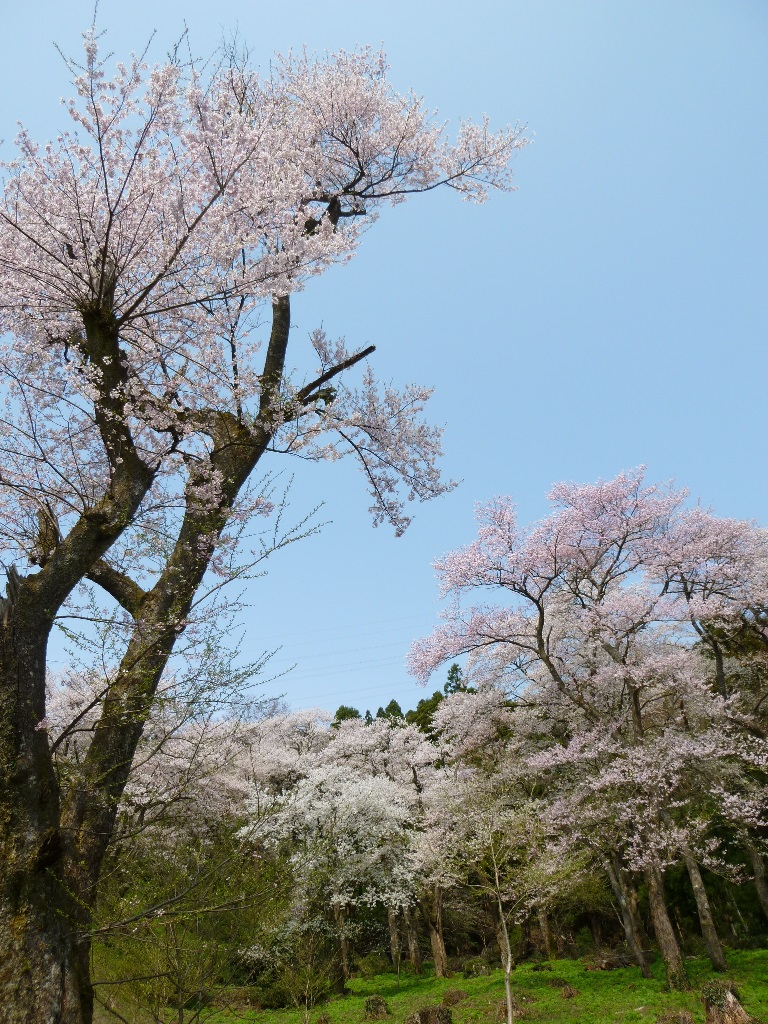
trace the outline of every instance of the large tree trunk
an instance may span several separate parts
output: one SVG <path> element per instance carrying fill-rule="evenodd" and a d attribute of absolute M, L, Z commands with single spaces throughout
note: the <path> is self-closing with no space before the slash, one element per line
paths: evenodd
<path fill-rule="evenodd" d="M 0 599 L 0 890 L 0 1003 L 4 1024 L 89 1024 L 92 1014 L 92 990 L 89 979 L 88 940 L 80 926 L 84 895 L 67 879 L 67 860 L 73 837 L 66 834 L 60 819 L 60 795 L 45 724 L 46 645 L 55 616 L 75 586 L 95 569 L 110 546 L 125 530 L 152 484 L 155 474 L 137 453 L 125 411 L 127 375 L 120 353 L 117 324 L 111 310 L 105 315 L 92 311 L 84 318 L 85 336 L 78 335 L 77 346 L 99 372 L 91 379 L 97 392 L 93 412 L 110 469 L 110 480 L 102 496 L 86 507 L 65 538 L 60 537 L 57 523 L 36 557 L 40 570 L 22 578 L 13 566 L 7 569 L 7 597 Z"/>
<path fill-rule="evenodd" d="M 553 959 L 553 947 L 548 915 L 545 907 L 540 904 L 537 908 L 537 915 L 541 937 L 545 953 L 548 959 Z"/>
<path fill-rule="evenodd" d="M 415 974 L 421 974 L 423 969 L 422 957 L 419 945 L 419 939 L 416 919 L 410 907 L 404 909 L 404 920 L 406 931 L 409 959 L 411 967 Z"/>
<path fill-rule="evenodd" d="M 88 938 L 81 926 L 83 895 L 67 878 L 67 856 L 71 838 L 62 826 L 60 790 L 53 763 L 45 718 L 46 646 L 55 615 L 75 585 L 92 569 L 147 491 L 153 477 L 140 462 L 131 461 L 127 440 L 123 474 L 115 473 L 109 493 L 85 515 L 51 554 L 40 572 L 22 578 L 12 567 L 7 570 L 7 597 L 0 599 L 0 867 L 0 1004 L 4 1024 L 90 1024 L 93 1000 L 89 975 Z"/>
<path fill-rule="evenodd" d="M 665 964 L 668 984 L 671 989 L 688 989 L 690 985 L 679 946 L 668 913 L 664 894 L 662 873 L 658 865 L 654 864 L 645 870 L 645 878 L 647 883 L 652 921 L 657 943 Z"/>
<path fill-rule="evenodd" d="M 58 817 L 59 792 L 49 753 L 46 731 L 34 727 L 44 716 L 45 654 L 47 631 L 42 630 L 42 640 L 29 640 L 35 624 L 18 606 L 11 622 L 6 620 L 0 629 L 0 674 L 4 691 L 0 709 L 0 926 L 0 1002 L 3 1024 L 80 1024 L 82 1017 L 74 945 L 69 926 L 69 906 L 62 880 L 62 851 Z M 32 629 L 20 629 L 20 618 L 27 618 Z"/>
<path fill-rule="evenodd" d="M 425 922 L 428 928 L 436 978 L 443 978 L 448 976 L 447 956 L 442 931 L 442 913 L 443 893 L 440 887 L 436 886 L 429 900 L 423 899 L 420 905 Z"/>
<path fill-rule="evenodd" d="M 698 864 L 689 851 L 685 851 L 684 858 L 695 897 L 702 933 L 712 967 L 716 971 L 727 971 L 726 959 L 714 924 L 709 901 Z"/>
<path fill-rule="evenodd" d="M 276 425 L 282 421 L 280 387 L 290 326 L 290 304 L 286 296 L 274 298 L 272 329 L 266 355 L 258 416 L 247 424 L 231 413 L 213 409 L 189 411 L 190 425 L 211 441 L 206 459 L 189 463 L 183 518 L 175 546 L 152 589 L 148 591 L 100 559 L 131 522 L 155 475 L 136 453 L 125 412 L 126 379 L 114 315 L 88 314 L 86 355 L 99 368 L 102 390 L 94 411 L 111 468 L 108 489 L 46 557 L 40 571 L 23 579 L 10 568 L 7 599 L 0 599 L 0 1000 L 5 1024 L 91 1024 L 93 996 L 89 974 L 90 934 L 101 868 L 135 751 L 174 644 L 185 629 L 193 600 L 242 487 L 266 449 Z M 87 577 L 104 588 L 134 619 L 135 627 L 116 677 L 111 682 L 80 771 L 60 798 L 44 723 L 46 642 L 55 616 L 76 584 Z M 323 374 L 322 383 L 367 353 L 361 353 Z M 316 382 L 299 392 L 299 399 L 308 398 Z M 204 504 L 214 479 L 214 503 Z"/>
<path fill-rule="evenodd" d="M 624 930 L 626 941 L 639 967 L 644 978 L 651 978 L 651 973 L 642 946 L 641 936 L 636 916 L 633 911 L 632 904 L 617 859 L 610 859 L 606 857 L 602 863 L 615 897 L 619 906 L 621 920 Z"/>
<path fill-rule="evenodd" d="M 743 843 L 749 857 L 753 871 L 755 887 L 760 905 L 766 918 L 768 919 L 768 882 L 766 879 L 766 872 L 764 860 L 756 845 L 748 837 L 744 837 Z"/>

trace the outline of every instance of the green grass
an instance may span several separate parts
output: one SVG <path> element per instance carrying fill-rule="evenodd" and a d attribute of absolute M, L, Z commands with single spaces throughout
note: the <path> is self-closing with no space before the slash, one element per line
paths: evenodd
<path fill-rule="evenodd" d="M 706 961 L 700 959 L 687 962 L 693 989 L 689 992 L 667 992 L 662 962 L 653 964 L 653 978 L 645 981 L 636 967 L 599 972 L 586 970 L 582 962 L 570 960 L 552 961 L 550 970 L 533 970 L 533 964 L 520 965 L 511 977 L 515 997 L 524 1012 L 520 1020 L 553 1024 L 652 1024 L 663 1011 L 687 1008 L 698 1023 L 705 1020 L 699 992 L 703 984 L 715 976 Z M 498 1019 L 498 1007 L 504 996 L 502 971 L 484 977 L 465 979 L 459 974 L 449 979 L 403 975 L 400 980 L 391 974 L 349 981 L 350 994 L 330 1000 L 310 1010 L 309 1023 L 314 1024 L 322 1013 L 333 1024 L 365 1024 L 364 1002 L 367 995 L 382 995 L 389 1005 L 391 1024 L 401 1024 L 409 1013 L 420 1007 L 439 1002 L 446 989 L 463 989 L 469 997 L 452 1008 L 454 1024 L 491 1024 Z M 747 1011 L 756 1018 L 768 1020 L 768 950 L 730 952 L 727 978 L 735 983 Z M 207 1019 L 215 1024 L 305 1024 L 305 1013 L 297 1010 L 242 1011 L 237 1017 L 223 1011 Z M 558 978 L 577 989 L 579 995 L 566 999 L 561 996 Z"/>

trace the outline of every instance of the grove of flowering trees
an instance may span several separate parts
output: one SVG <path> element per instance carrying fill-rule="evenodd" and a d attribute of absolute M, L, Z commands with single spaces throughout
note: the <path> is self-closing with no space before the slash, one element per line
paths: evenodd
<path fill-rule="evenodd" d="M 155 705 L 123 794 L 95 919 L 97 982 L 111 987 L 122 979 L 98 951 L 103 934 L 128 964 L 140 932 L 144 959 L 151 950 L 158 976 L 140 998 L 182 1008 L 193 983 L 178 976 L 184 948 L 208 987 L 234 976 L 248 980 L 267 1006 L 298 1001 L 307 1008 L 373 956 L 399 970 L 402 958 L 417 972 L 426 954 L 438 975 L 501 963 L 505 974 L 507 1019 L 514 1019 L 514 967 L 533 945 L 546 957 L 575 950 L 574 923 L 588 921 L 593 944 L 622 947 L 647 975 L 652 933 L 673 986 L 687 986 L 684 956 L 701 944 L 716 971 L 727 967 L 727 947 L 765 935 L 768 913 L 759 918 L 766 848 L 766 659 L 763 650 L 765 532 L 685 506 L 684 493 L 647 485 L 639 471 L 596 486 L 555 488 L 551 517 L 527 531 L 513 528 L 507 502 L 481 509 L 481 540 L 439 564 L 453 591 L 443 628 L 414 645 L 410 661 L 424 675 L 462 651 L 469 655 L 466 677 L 452 664 L 443 695 L 416 724 L 390 707 L 372 719 L 342 705 L 335 718 L 317 709 L 288 713 L 268 704 L 243 716 L 186 717 L 184 704 Z M 91 726 L 81 736 L 65 725 L 93 714 L 93 681 L 52 685 L 50 733 L 61 773 L 88 748 Z M 486 585 L 501 601 L 463 607 L 463 591 Z M 146 879 L 141 896 L 120 880 L 137 872 Z M 693 607 L 693 580 L 705 596 Z"/>
<path fill-rule="evenodd" d="M 291 337 L 290 300 L 308 278 L 350 258 L 382 206 L 445 185 L 467 200 L 483 201 L 491 189 L 510 189 L 509 159 L 526 141 L 518 128 L 492 134 L 486 122 L 463 124 L 453 144 L 415 96 L 393 91 L 382 55 L 366 49 L 317 58 L 305 53 L 277 59 L 264 76 L 233 52 L 200 68 L 174 58 L 151 68 L 135 57 L 110 72 L 94 33 L 88 33 L 82 63 L 68 62 L 75 94 L 67 106 L 71 127 L 42 145 L 20 130 L 16 158 L 5 166 L 0 201 L 0 320 L 5 398 L 0 475 L 4 512 L 0 541 L 8 584 L 0 609 L 0 999 L 6 1021 L 78 1024 L 92 1019 L 91 934 L 100 876 L 131 770 L 172 654 L 184 636 L 191 649 L 200 623 L 201 585 L 218 595 L 222 581 L 240 576 L 259 555 L 237 546 L 245 522 L 274 508 L 256 470 L 274 452 L 321 460 L 348 454 L 358 459 L 369 489 L 374 521 L 406 529 L 405 502 L 435 497 L 451 486 L 439 476 L 440 433 L 421 418 L 428 389 L 380 386 L 369 368 L 354 387 L 345 375 L 374 350 L 349 350 L 317 331 L 307 343 Z M 91 706 L 65 735 L 89 731 L 79 748 L 48 732 L 45 653 L 52 628 L 61 612 L 96 620 L 93 628 L 109 636 Z M 55 755 L 79 750 L 65 772 L 56 768 Z"/>
<path fill-rule="evenodd" d="M 229 719 L 214 724 L 202 738 L 199 725 L 183 726 L 171 746 L 136 762 L 124 799 L 121 834 L 136 833 L 141 862 L 187 866 L 189 849 L 209 834 L 196 893 L 190 881 L 131 910 L 157 945 L 156 920 L 174 921 L 181 899 L 186 912 L 208 922 L 208 949 L 215 944 L 204 880 L 214 875 L 235 879 L 226 912 L 230 964 L 268 1006 L 294 999 L 298 979 L 308 1009 L 319 995 L 342 983 L 370 957 L 398 971 L 402 958 L 417 972 L 428 956 L 437 975 L 502 965 L 506 979 L 507 1017 L 513 1019 L 515 964 L 534 947 L 545 957 L 576 950 L 575 923 L 587 921 L 595 950 L 620 947 L 647 974 L 652 940 L 664 959 L 672 986 L 687 985 L 684 956 L 701 947 L 717 970 L 726 966 L 727 947 L 765 936 L 768 914 L 758 917 L 766 842 L 766 745 L 759 691 L 766 692 L 765 663 L 760 651 L 733 637 L 752 626 L 752 611 L 743 622 L 721 620 L 726 703 L 718 692 L 716 660 L 685 639 L 685 625 L 666 614 L 663 658 L 627 657 L 635 679 L 642 680 L 640 740 L 633 733 L 632 711 L 621 713 L 624 678 L 607 673 L 581 690 L 605 720 L 586 719 L 581 705 L 561 700 L 529 660 L 524 671 L 496 647 L 474 647 L 468 684 L 454 681 L 422 727 L 385 712 L 368 721 L 342 707 L 337 718 L 316 710 L 287 713 L 267 707 L 257 721 Z M 98 926 L 126 951 L 134 941 L 108 898 L 114 883 L 107 882 Z M 158 776 L 170 807 L 139 831 L 140 800 Z M 575 686 L 585 663 L 579 645 L 557 653 L 559 674 Z M 602 488 L 654 494 L 635 473 Z M 178 739 L 194 754 L 180 774 Z M 689 512 L 677 501 L 663 531 Z M 118 980 L 108 968 L 96 966 L 98 983 Z M 569 564 L 587 554 L 570 549 Z M 750 526 L 758 550 L 763 534 Z M 621 585 L 642 585 L 639 575 Z M 750 731 L 741 724 L 749 710 Z"/>
<path fill-rule="evenodd" d="M 643 876 L 654 930 L 672 987 L 687 984 L 684 962 L 664 897 L 664 868 L 681 860 L 688 869 L 708 955 L 717 970 L 726 966 L 699 865 L 725 869 L 723 829 L 747 850 L 759 879 L 760 853 L 753 844 L 765 823 L 765 770 L 768 765 L 765 658 L 768 648 L 768 533 L 752 524 L 720 519 L 699 507 L 685 507 L 685 492 L 646 483 L 641 470 L 593 485 L 560 484 L 551 490 L 552 514 L 529 529 L 518 526 L 511 500 L 502 497 L 479 509 L 478 540 L 436 563 L 444 594 L 451 597 L 442 625 L 431 636 L 414 644 L 410 656 L 413 672 L 425 680 L 438 664 L 468 653 L 475 673 L 513 695 L 515 741 L 543 796 L 546 821 L 564 845 L 590 853 L 606 871 L 621 908 L 627 939 L 642 967 L 644 963 L 628 878 Z M 491 590 L 494 603 L 464 603 L 464 596 Z M 737 662 L 732 655 L 747 647 L 752 657 Z"/>
<path fill-rule="evenodd" d="M 314 332 L 307 340 L 291 336 L 291 300 L 309 278 L 349 259 L 382 207 L 445 185 L 472 202 L 511 188 L 510 159 L 527 141 L 522 131 L 465 122 L 453 143 L 416 97 L 392 90 L 383 56 L 371 50 L 278 58 L 264 76 L 233 50 L 200 67 L 173 57 L 152 68 L 137 57 L 111 68 L 89 32 L 82 63 L 71 60 L 70 128 L 45 145 L 19 131 L 16 158 L 4 166 L 0 204 L 0 320 L 5 397 L 0 429 L 1 548 L 7 583 L 0 612 L 0 1005 L 7 1024 L 90 1024 L 99 987 L 123 984 L 113 964 L 155 958 L 134 980 L 158 1019 L 203 990 L 203 969 L 288 991 L 305 952 L 304 1007 L 324 984 L 344 984 L 362 950 L 382 945 L 396 969 L 405 955 L 417 972 L 427 951 L 440 978 L 450 972 L 452 955 L 483 949 L 504 966 L 509 1024 L 514 965 L 533 943 L 548 955 L 569 943 L 565 919 L 592 914 L 595 937 L 604 922 L 647 976 L 651 931 L 672 988 L 688 985 L 678 908 L 669 889 L 685 886 L 712 968 L 726 968 L 722 907 L 748 886 L 765 920 L 742 925 L 751 937 L 768 921 L 766 772 L 768 768 L 768 532 L 751 523 L 718 518 L 669 485 L 649 485 L 638 470 L 592 485 L 557 484 L 546 519 L 523 529 L 508 497 L 480 506 L 478 539 L 436 563 L 446 605 L 442 625 L 411 648 L 409 668 L 422 682 L 451 662 L 447 684 L 405 717 L 394 700 L 374 718 L 350 708 L 294 712 L 244 696 L 249 674 L 222 650 L 220 622 L 233 612 L 221 590 L 305 528 L 285 529 L 268 474 L 272 455 L 357 460 L 369 490 L 374 523 L 408 528 L 407 502 L 435 498 L 454 485 L 439 475 L 440 433 L 423 418 L 429 388 L 381 386 L 368 366 L 353 385 L 349 374 L 373 353 Z M 48 643 L 58 622 L 73 643 L 72 665 L 58 676 L 47 670 Z M 244 534 L 253 520 L 267 524 L 255 545 Z"/>

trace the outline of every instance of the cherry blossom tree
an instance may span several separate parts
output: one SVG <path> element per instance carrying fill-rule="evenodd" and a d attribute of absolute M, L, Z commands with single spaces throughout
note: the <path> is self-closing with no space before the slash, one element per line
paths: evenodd
<path fill-rule="evenodd" d="M 341 722 L 323 756 L 327 763 L 353 769 L 359 774 L 385 778 L 398 787 L 413 809 L 414 823 L 411 831 L 407 857 L 412 858 L 423 846 L 423 837 L 430 813 L 429 795 L 439 774 L 437 767 L 440 752 L 419 728 L 401 718 L 377 717 L 368 723 L 358 718 Z M 402 885 L 399 897 L 385 901 L 390 937 L 390 948 L 393 964 L 399 965 L 403 929 L 411 965 L 416 972 L 422 970 L 418 939 L 418 911 L 423 917 L 429 932 L 436 972 L 445 974 L 447 962 L 442 934 L 442 896 L 440 887 L 429 880 L 409 862 L 408 872 L 399 876 L 409 880 L 409 886 Z"/>
<path fill-rule="evenodd" d="M 337 929 L 344 979 L 350 977 L 350 954 L 347 924 L 348 913 L 359 904 L 382 905 L 388 908 L 405 907 L 412 901 L 414 873 L 411 834 L 419 819 L 413 792 L 383 775 L 362 774 L 348 765 L 325 765 L 314 769 L 286 795 L 270 824 L 269 834 L 273 841 L 290 841 L 291 859 L 303 901 L 314 896 L 332 909 Z"/>
<path fill-rule="evenodd" d="M 413 644 L 411 670 L 424 680 L 439 663 L 468 653 L 489 677 L 511 688 L 528 715 L 532 732 L 551 730 L 554 742 L 530 764 L 541 769 L 579 761 L 579 785 L 562 793 L 561 812 L 571 828 L 602 837 L 627 866 L 644 871 L 655 931 L 672 986 L 687 984 L 683 961 L 665 904 L 662 869 L 679 855 L 686 860 L 713 961 L 724 966 L 693 850 L 701 847 L 697 815 L 676 820 L 671 810 L 679 808 L 684 777 L 702 758 L 727 760 L 743 753 L 745 727 L 755 742 L 747 758 L 760 766 L 766 752 L 754 701 L 750 710 L 739 693 L 728 693 L 715 649 L 722 632 L 747 627 L 759 633 L 766 594 L 766 533 L 752 525 L 719 519 L 700 509 L 685 509 L 686 493 L 667 486 L 647 486 L 641 470 L 593 485 L 560 484 L 551 490 L 552 515 L 527 531 L 518 527 L 511 501 L 503 497 L 479 509 L 480 531 L 474 544 L 444 557 L 437 565 L 444 593 L 452 597 L 443 625 L 429 638 Z M 462 605 L 463 594 L 492 588 L 502 603 Z M 714 678 L 701 654 L 702 646 L 714 652 Z"/>
<path fill-rule="evenodd" d="M 369 368 L 356 388 L 345 384 L 343 375 L 373 351 L 350 349 L 319 332 L 288 361 L 291 295 L 311 276 L 352 257 L 364 229 L 384 206 L 445 184 L 473 202 L 485 199 L 490 188 L 510 189 L 509 159 L 526 141 L 518 128 L 492 135 L 486 123 L 462 125 L 453 145 L 415 97 L 392 90 L 383 56 L 366 49 L 317 59 L 306 52 L 278 59 L 265 77 L 232 55 L 205 71 L 175 59 L 151 68 L 136 56 L 111 74 L 90 32 L 82 65 L 69 61 L 76 96 L 67 105 L 72 127 L 44 146 L 20 131 L 17 158 L 6 165 L 0 209 L 0 324 L 5 336 L 2 360 L 7 396 L 3 417 L 0 483 L 6 510 L 0 540 L 8 582 L 0 613 L 0 826 L 4 869 L 0 886 L 0 994 L 8 1021 L 80 1023 L 92 1019 L 88 937 L 100 871 L 137 745 L 175 643 L 194 623 L 205 579 L 217 594 L 223 580 L 244 573 L 250 558 L 236 555 L 244 522 L 272 505 L 253 473 L 272 452 L 329 460 L 349 453 L 359 460 L 371 494 L 374 522 L 406 528 L 405 500 L 434 498 L 449 486 L 438 475 L 439 433 L 421 419 L 428 389 L 381 387 Z M 62 786 L 55 774 L 46 727 L 46 648 L 53 623 L 86 580 L 114 599 L 124 636 L 80 770 Z"/>

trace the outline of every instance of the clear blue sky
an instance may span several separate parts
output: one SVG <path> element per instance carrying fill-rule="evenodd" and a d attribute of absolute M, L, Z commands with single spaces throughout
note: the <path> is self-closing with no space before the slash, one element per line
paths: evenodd
<path fill-rule="evenodd" d="M 293 502 L 296 517 L 323 501 L 322 519 L 332 520 L 320 535 L 274 557 L 268 577 L 252 584 L 245 623 L 249 652 L 282 645 L 274 666 L 298 665 L 278 686 L 294 706 L 352 704 L 373 709 L 395 696 L 406 708 L 426 694 L 406 676 L 402 660 L 411 639 L 432 629 L 439 608 L 431 564 L 435 556 L 472 539 L 474 503 L 501 492 L 515 496 L 524 521 L 544 514 L 548 485 L 560 479 L 590 481 L 645 462 L 651 479 L 674 478 L 721 514 L 768 521 L 767 435 L 768 219 L 768 4 L 760 0 L 477 0 L 471 4 L 303 2 L 102 1 L 98 18 L 118 56 L 141 47 L 154 29 L 159 57 L 188 25 L 195 51 L 204 53 L 235 28 L 264 64 L 272 52 L 305 45 L 317 50 L 384 44 L 398 88 L 412 87 L 449 119 L 486 112 L 496 124 L 525 121 L 537 138 L 516 160 L 517 191 L 475 209 L 450 194 L 424 196 L 381 216 L 353 263 L 316 281 L 294 303 L 294 323 L 305 333 L 320 323 L 353 345 L 376 343 L 375 365 L 384 378 L 434 384 L 433 418 L 445 424 L 446 473 L 464 481 L 450 496 L 420 508 L 404 539 L 369 527 L 365 489 L 350 466 L 297 466 Z M 0 136 L 10 139 L 19 118 L 40 138 L 52 137 L 65 120 L 57 99 L 68 92 L 65 73 L 53 44 L 74 53 L 93 10 L 85 0 L 28 0 L 5 11 L 0 70 Z"/>

